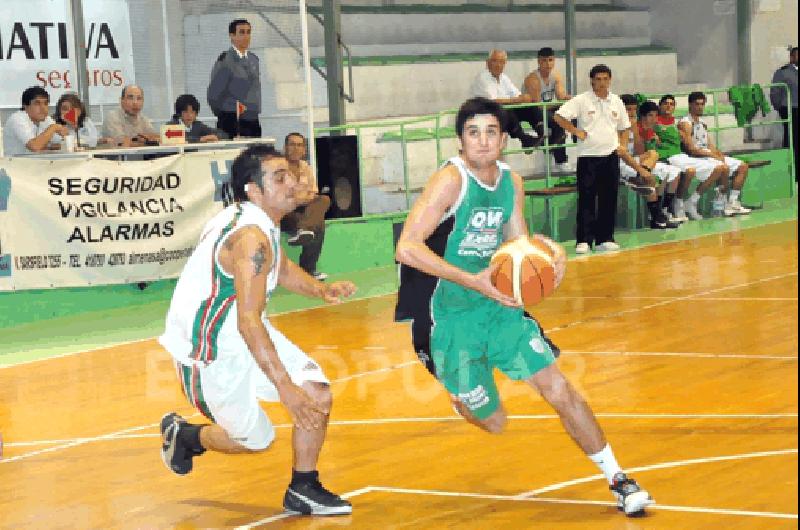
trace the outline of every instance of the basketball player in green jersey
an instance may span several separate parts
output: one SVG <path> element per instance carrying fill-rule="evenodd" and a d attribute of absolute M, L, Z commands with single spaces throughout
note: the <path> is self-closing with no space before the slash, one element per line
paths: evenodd
<path fill-rule="evenodd" d="M 537 322 L 512 298 L 498 291 L 491 282 L 490 258 L 503 241 L 527 235 L 522 178 L 498 159 L 507 140 L 504 111 L 496 102 L 482 98 L 473 98 L 462 104 L 456 119 L 456 131 L 461 143 L 461 155 L 452 158 L 430 178 L 422 194 L 410 211 L 397 245 L 396 258 L 401 264 L 401 280 L 395 317 L 399 321 L 412 321 L 412 338 L 415 350 L 426 367 L 447 389 L 454 407 L 467 421 L 491 433 L 500 433 L 508 421 L 499 398 L 492 371 L 496 367 L 512 379 L 524 381 L 541 394 L 559 415 L 566 431 L 604 473 L 617 500 L 619 509 L 630 515 L 639 514 L 653 501 L 649 494 L 622 471 L 591 409 L 554 363 L 559 350 L 546 338 Z M 556 265 L 558 283 L 564 275 L 565 262 L 561 259 Z"/>

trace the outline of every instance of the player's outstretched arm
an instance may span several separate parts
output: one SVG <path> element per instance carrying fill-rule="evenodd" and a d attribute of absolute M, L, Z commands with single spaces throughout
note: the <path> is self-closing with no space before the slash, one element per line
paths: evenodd
<path fill-rule="evenodd" d="M 352 296 L 357 290 L 356 286 L 350 281 L 340 281 L 328 283 L 324 283 L 315 279 L 307 273 L 299 266 L 282 254 L 282 261 L 278 281 L 280 285 L 293 292 L 310 297 L 320 298 L 329 303 L 339 303 L 344 298 Z"/>
<path fill-rule="evenodd" d="M 233 235 L 226 244 L 220 257 L 221 263 L 226 270 L 232 271 L 236 295 L 238 319 L 237 326 L 255 361 L 277 389 L 282 403 L 286 406 L 299 427 L 308 430 L 316 429 L 324 421 L 324 413 L 314 400 L 301 388 L 293 383 L 279 357 L 262 319 L 266 304 L 266 290 L 268 274 L 274 265 L 272 247 L 268 238 L 258 227 L 245 227 Z"/>
<path fill-rule="evenodd" d="M 449 165 L 434 173 L 430 180 L 409 213 L 397 245 L 396 256 L 397 261 L 431 275 L 445 279 L 477 291 L 506 305 L 514 306 L 518 305 L 514 298 L 500 293 L 491 283 L 491 269 L 475 274 L 470 273 L 447 262 L 428 248 L 425 242 L 433 232 L 457 199 L 461 189 L 461 176 L 454 166 Z"/>

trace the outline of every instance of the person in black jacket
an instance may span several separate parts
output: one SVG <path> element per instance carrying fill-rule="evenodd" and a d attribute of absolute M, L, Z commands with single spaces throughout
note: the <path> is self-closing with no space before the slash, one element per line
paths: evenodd
<path fill-rule="evenodd" d="M 173 125 L 183 125 L 186 129 L 186 142 L 195 143 L 215 142 L 229 138 L 225 132 L 210 127 L 201 122 L 196 120 L 200 106 L 196 97 L 190 94 L 183 94 L 176 99 L 175 106 L 175 113 L 172 119 L 167 123 Z"/>

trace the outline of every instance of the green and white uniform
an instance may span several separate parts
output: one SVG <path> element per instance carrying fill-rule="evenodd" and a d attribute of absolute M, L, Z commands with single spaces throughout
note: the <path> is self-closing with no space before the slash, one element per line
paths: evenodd
<path fill-rule="evenodd" d="M 279 401 L 278 391 L 256 363 L 237 327 L 237 306 L 233 278 L 221 268 L 218 256 L 226 239 L 243 227 L 256 226 L 266 235 L 272 248 L 273 262 L 268 264 L 267 298 L 277 286 L 281 256 L 280 230 L 263 210 L 249 202 L 232 204 L 211 219 L 203 229 L 199 243 L 190 257 L 177 283 L 168 312 L 165 331 L 158 340 L 173 355 L 184 392 L 192 405 L 207 417 L 225 429 L 233 439 L 250 449 L 264 449 L 274 438 L 274 429 L 257 401 Z M 304 381 L 328 382 L 318 364 L 284 336 L 262 314 L 262 319 L 280 359 L 294 383 L 300 386 Z"/>
<path fill-rule="evenodd" d="M 451 394 L 458 397 L 478 418 L 484 419 L 496 411 L 500 402 L 492 370 L 496 367 L 513 380 L 525 379 L 554 362 L 558 350 L 544 335 L 538 323 L 521 309 L 505 307 L 475 291 L 449 281 L 433 277 L 411 267 L 401 266 L 399 291 L 395 319 L 399 321 L 412 320 L 412 336 L 415 350 L 423 363 L 444 385 Z M 513 214 L 515 202 L 515 190 L 510 169 L 505 163 L 498 162 L 499 176 L 495 186 L 490 187 L 481 182 L 468 170 L 460 156 L 447 161 L 458 169 L 462 183 L 459 198 L 426 242 L 429 248 L 447 262 L 471 273 L 477 273 L 488 267 L 492 256 L 503 241 L 504 228 Z"/>

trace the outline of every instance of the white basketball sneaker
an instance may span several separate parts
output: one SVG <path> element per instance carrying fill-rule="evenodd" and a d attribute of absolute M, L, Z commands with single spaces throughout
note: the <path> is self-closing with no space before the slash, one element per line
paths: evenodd
<path fill-rule="evenodd" d="M 577 244 L 575 250 L 576 254 L 583 255 L 583 254 L 587 254 L 591 252 L 591 248 L 588 243 L 583 242 Z"/>
<path fill-rule="evenodd" d="M 613 241 L 607 241 L 596 246 L 596 249 L 600 251 L 611 252 L 620 250 L 620 245 Z"/>
<path fill-rule="evenodd" d="M 640 487 L 635 481 L 621 471 L 614 475 L 613 482 L 609 487 L 615 496 L 617 500 L 619 510 L 624 512 L 628 516 L 635 516 L 642 515 L 646 507 L 656 503 L 648 492 Z"/>
<path fill-rule="evenodd" d="M 732 212 L 731 215 L 745 215 L 750 214 L 752 210 L 743 206 L 737 199 L 732 201 L 728 202 L 725 207 L 725 214 L 729 216 L 728 211 Z"/>
<path fill-rule="evenodd" d="M 699 213 L 697 209 L 697 205 L 698 205 L 696 201 L 689 200 L 685 204 L 685 213 L 688 218 L 692 220 L 702 220 L 703 216 Z"/>

